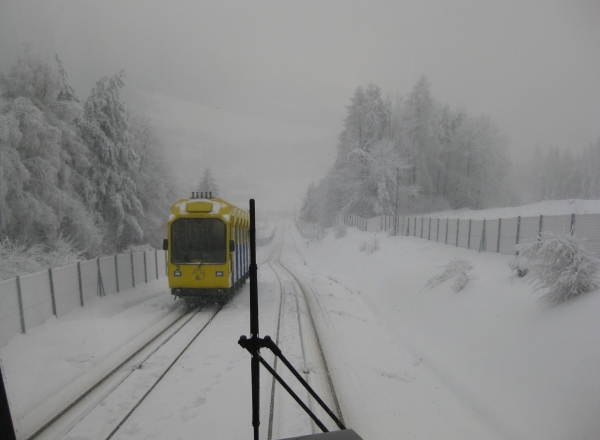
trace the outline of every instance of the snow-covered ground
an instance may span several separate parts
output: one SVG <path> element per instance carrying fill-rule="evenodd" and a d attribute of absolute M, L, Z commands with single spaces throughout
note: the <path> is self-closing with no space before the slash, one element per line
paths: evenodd
<path fill-rule="evenodd" d="M 600 420 L 596 417 L 600 402 L 600 323 L 600 293 L 592 292 L 556 307 L 535 302 L 543 292 L 533 293 L 526 279 L 514 278 L 508 266 L 511 257 L 492 253 L 483 253 L 415 238 L 363 232 L 351 227 L 345 237 L 336 239 L 331 232 L 321 241 L 304 240 L 290 223 L 277 231 L 286 235 L 281 261 L 303 281 L 312 283 L 317 321 L 347 425 L 357 431 L 365 440 L 382 439 L 600 439 Z M 251 430 L 249 355 L 237 345 L 237 337 L 248 332 L 248 285 L 216 317 L 190 350 L 116 435 L 118 439 L 181 438 L 250 438 Z M 68 375 L 81 375 L 110 352 L 161 318 L 174 306 L 163 279 L 144 287 L 145 293 L 127 292 L 98 299 L 93 307 L 85 307 L 14 338 L 0 353 L 11 402 L 18 416 L 66 382 Z M 265 264 L 258 269 L 262 335 L 275 333 L 279 289 L 274 275 Z M 456 256 L 472 263 L 474 277 L 461 292 L 453 293 L 450 281 L 424 291 L 425 284 Z M 262 424 L 266 424 L 266 400 L 262 405 Z M 263 370 L 263 389 L 266 397 L 267 377 Z M 377 243 L 375 252 L 360 251 Z"/>
<path fill-rule="evenodd" d="M 567 199 L 569 200 L 551 200 L 528 204 L 515 207 L 495 208 L 479 210 L 473 210 L 469 209 L 442 211 L 423 215 L 434 218 L 454 218 L 480 220 L 484 219 L 515 218 L 519 216 L 526 217 L 533 217 L 541 215 L 549 216 L 553 215 L 588 214 L 596 214 L 600 213 L 600 200 Z"/>

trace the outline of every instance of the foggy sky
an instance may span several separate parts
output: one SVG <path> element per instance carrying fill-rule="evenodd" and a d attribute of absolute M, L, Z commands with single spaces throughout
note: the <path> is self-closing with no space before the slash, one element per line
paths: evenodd
<path fill-rule="evenodd" d="M 188 182 L 197 183 L 206 167 L 210 167 L 226 197 L 244 203 L 252 196 L 263 209 L 298 209 L 308 184 L 323 177 L 335 158 L 337 141 L 350 99 L 357 87 L 375 83 L 387 95 L 408 94 L 422 74 L 427 75 L 434 98 L 473 115 L 488 114 L 509 137 L 515 161 L 536 145 L 578 149 L 600 137 L 600 1 L 592 0 L 483 1 L 479 0 L 362 1 L 340 0 L 264 1 L 242 0 L 0 0 L 0 70 L 6 72 L 27 42 L 35 53 L 52 60 L 58 54 L 80 99 L 84 99 L 99 78 L 126 69 L 125 101 L 135 110 L 153 118 L 177 172 Z"/>

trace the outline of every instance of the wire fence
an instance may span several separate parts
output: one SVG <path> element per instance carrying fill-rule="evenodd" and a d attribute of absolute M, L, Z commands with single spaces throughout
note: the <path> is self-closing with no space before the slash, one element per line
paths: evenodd
<path fill-rule="evenodd" d="M 528 240 L 539 238 L 542 232 L 551 232 L 559 234 L 571 234 L 582 240 L 584 248 L 600 258 L 600 214 L 571 214 L 569 215 L 524 217 L 489 219 L 458 219 L 423 216 L 382 216 L 366 219 L 354 215 L 340 217 L 339 221 L 348 226 L 355 226 L 361 230 L 374 232 L 387 231 L 397 235 L 411 236 L 483 252 L 496 252 L 509 255 L 515 253 L 515 246 Z"/>
<path fill-rule="evenodd" d="M 104 296 L 108 293 L 116 293 L 166 276 L 166 251 L 155 251 L 116 255 L 79 262 L 71 265 L 8 279 L 0 282 L 0 347 L 4 346 L 16 333 L 25 333 L 29 329 L 42 324 L 53 316 L 62 316 L 78 307 L 82 307 L 94 297 Z"/>

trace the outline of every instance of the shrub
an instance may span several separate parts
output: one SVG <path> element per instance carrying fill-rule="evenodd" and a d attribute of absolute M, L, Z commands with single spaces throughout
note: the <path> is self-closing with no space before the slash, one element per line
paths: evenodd
<path fill-rule="evenodd" d="M 541 297 L 539 301 L 554 303 L 559 303 L 586 292 L 595 290 L 600 286 L 597 274 L 600 268 L 600 261 L 583 248 L 581 241 L 571 235 L 546 232 L 537 240 L 521 244 L 516 247 L 519 254 L 517 258 L 527 261 L 526 265 L 532 274 L 532 282 L 534 286 L 534 291 L 547 289 L 546 293 Z"/>
<path fill-rule="evenodd" d="M 455 258 L 446 265 L 441 267 L 445 268 L 443 273 L 430 279 L 426 284 L 423 289 L 427 288 L 431 289 L 444 282 L 450 279 L 455 279 L 453 286 L 452 284 L 452 289 L 455 293 L 458 292 L 464 288 L 468 282 L 468 280 L 473 278 L 468 274 L 473 268 L 470 262 L 467 261 L 460 258 Z"/>
<path fill-rule="evenodd" d="M 345 224 L 341 223 L 339 223 L 339 224 L 335 226 L 335 238 L 337 239 L 345 237 L 347 233 L 347 228 Z"/>
<path fill-rule="evenodd" d="M 373 236 L 370 240 L 362 243 L 359 250 L 362 252 L 366 252 L 365 251 L 369 254 L 371 254 L 376 251 L 380 249 L 379 242 L 377 236 Z"/>

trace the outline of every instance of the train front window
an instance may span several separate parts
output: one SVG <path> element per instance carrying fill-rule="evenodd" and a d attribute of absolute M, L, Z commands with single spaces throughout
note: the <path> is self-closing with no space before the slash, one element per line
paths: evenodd
<path fill-rule="evenodd" d="M 176 220 L 172 225 L 171 230 L 171 260 L 173 264 L 196 263 L 225 263 L 227 250 L 226 243 L 226 224 L 218 219 L 208 218 L 185 218 Z"/>

